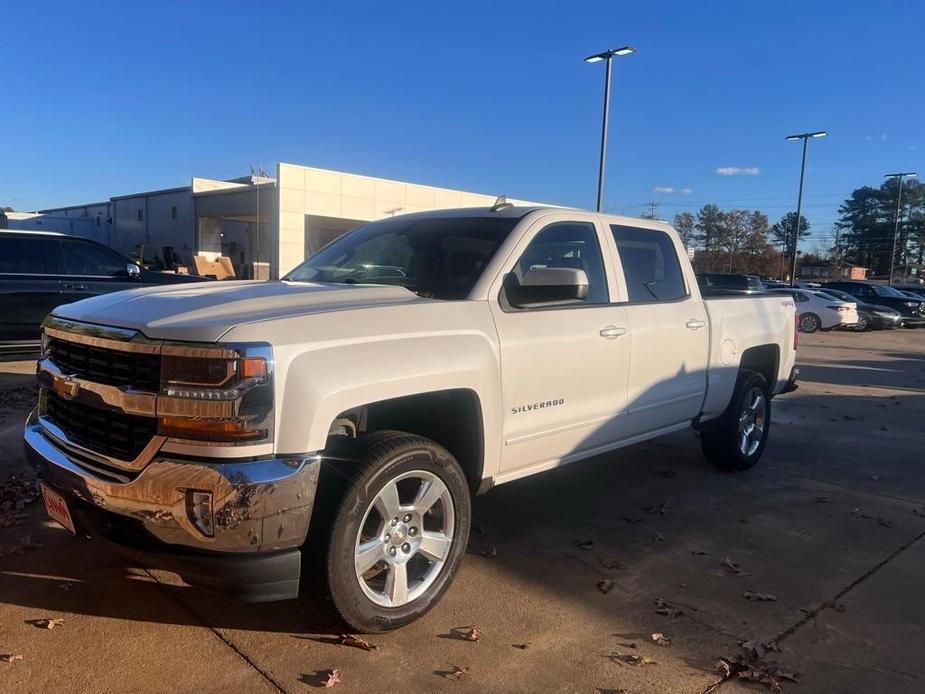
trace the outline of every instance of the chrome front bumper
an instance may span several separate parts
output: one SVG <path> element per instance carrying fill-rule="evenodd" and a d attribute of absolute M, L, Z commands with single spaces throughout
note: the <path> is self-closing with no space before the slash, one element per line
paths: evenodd
<path fill-rule="evenodd" d="M 220 458 L 213 463 L 179 459 L 159 453 L 133 478 L 111 476 L 82 457 L 45 429 L 33 413 L 25 425 L 24 440 L 26 453 L 42 481 L 65 496 L 132 521 L 154 540 L 164 544 L 215 552 L 240 553 L 271 553 L 300 547 L 305 541 L 313 506 L 321 459 L 313 457 L 288 457 L 239 462 Z M 193 524 L 187 509 L 187 490 L 212 492 L 214 533 L 208 537 Z"/>

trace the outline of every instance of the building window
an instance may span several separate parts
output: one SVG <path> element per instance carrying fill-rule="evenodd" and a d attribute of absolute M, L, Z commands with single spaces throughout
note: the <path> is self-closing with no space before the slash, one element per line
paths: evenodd
<path fill-rule="evenodd" d="M 143 220 L 143 209 L 139 208 L 137 211 L 137 221 L 142 222 Z"/>
<path fill-rule="evenodd" d="M 171 216 L 172 220 L 177 218 L 177 206 L 172 206 L 171 209 Z"/>

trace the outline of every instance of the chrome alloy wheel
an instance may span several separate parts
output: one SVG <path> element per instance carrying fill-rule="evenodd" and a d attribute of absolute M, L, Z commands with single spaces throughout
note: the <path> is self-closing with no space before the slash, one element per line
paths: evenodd
<path fill-rule="evenodd" d="M 447 487 L 439 477 L 429 471 L 415 470 L 396 476 L 382 488 L 367 508 L 355 542 L 354 563 L 356 576 L 365 595 L 376 604 L 385 607 L 400 607 L 420 597 L 435 581 L 450 554 L 453 538 L 455 518 L 453 499 Z"/>
<path fill-rule="evenodd" d="M 766 426 L 767 403 L 761 388 L 751 388 L 743 401 L 743 405 L 738 422 L 739 448 L 741 453 L 747 457 L 752 456 L 760 446 Z"/>

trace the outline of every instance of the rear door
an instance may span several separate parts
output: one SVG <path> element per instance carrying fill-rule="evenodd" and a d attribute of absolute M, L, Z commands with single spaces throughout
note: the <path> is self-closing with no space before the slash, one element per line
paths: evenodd
<path fill-rule="evenodd" d="M 102 245 L 73 238 L 61 239 L 61 248 L 63 260 L 62 290 L 66 301 L 71 302 L 94 296 L 137 287 L 138 281 L 130 277 L 126 268 L 129 260 Z"/>
<path fill-rule="evenodd" d="M 490 306 L 500 341 L 503 403 L 504 408 L 502 466 L 503 473 L 545 467 L 580 456 L 622 438 L 625 426 L 629 347 L 625 307 L 610 302 L 616 291 L 609 247 L 602 243 L 602 229 L 595 214 L 564 213 L 544 216 L 529 227 L 490 290 Z M 505 300 L 505 278 L 511 274 L 521 277 L 529 270 L 561 267 L 582 269 L 590 280 L 586 298 L 565 304 L 513 309 Z"/>
<path fill-rule="evenodd" d="M 0 306 L 0 341 L 35 341 L 39 339 L 41 322 L 48 313 L 63 302 L 58 272 L 57 241 L 52 237 L 0 234 Z"/>
<path fill-rule="evenodd" d="M 619 257 L 627 300 L 624 305 L 629 324 L 631 349 L 628 397 L 627 434 L 633 436 L 645 434 L 692 420 L 700 411 L 705 393 L 709 345 L 709 327 L 705 307 L 699 293 L 692 291 L 695 280 L 689 265 L 682 266 L 678 258 L 683 249 L 668 233 L 659 229 L 612 224 L 609 228 Z"/>

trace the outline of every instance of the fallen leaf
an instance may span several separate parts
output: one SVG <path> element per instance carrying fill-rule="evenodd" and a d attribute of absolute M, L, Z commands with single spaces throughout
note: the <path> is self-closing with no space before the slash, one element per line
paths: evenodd
<path fill-rule="evenodd" d="M 912 508 L 912 512 L 913 514 L 921 517 L 925 517 L 925 509 Z"/>
<path fill-rule="evenodd" d="M 623 521 L 624 519 L 627 523 L 634 524 L 641 522 L 641 519 L 636 517 L 630 516 L 623 516 Z"/>
<path fill-rule="evenodd" d="M 815 504 L 816 503 L 828 503 L 831 499 L 827 496 L 819 496 L 814 499 Z"/>
<path fill-rule="evenodd" d="M 657 665 L 658 663 L 653 659 L 641 655 L 615 652 L 610 657 L 616 661 L 636 667 L 641 667 L 647 665 Z"/>
<path fill-rule="evenodd" d="M 590 539 L 585 540 L 575 541 L 575 546 L 581 550 L 586 551 L 591 551 L 594 547 L 594 541 Z"/>
<path fill-rule="evenodd" d="M 742 569 L 738 564 L 727 557 L 722 562 L 723 566 L 729 570 L 737 576 L 743 577 L 752 575 Z"/>
<path fill-rule="evenodd" d="M 488 549 L 480 551 L 479 554 L 484 557 L 489 558 L 493 558 L 497 556 L 496 548 L 493 546 Z"/>
<path fill-rule="evenodd" d="M 326 677 L 323 684 L 324 688 L 329 688 L 334 686 L 337 684 L 342 682 L 339 671 L 340 670 L 334 669 L 326 672 Z"/>
<path fill-rule="evenodd" d="M 775 601 L 778 599 L 774 595 L 765 593 L 761 593 L 750 591 L 746 591 L 743 593 L 743 597 L 748 600 L 755 601 Z"/>
<path fill-rule="evenodd" d="M 464 640 L 474 642 L 478 642 L 480 635 L 480 633 L 476 626 L 474 625 L 470 627 L 462 634 L 461 639 Z"/>
<path fill-rule="evenodd" d="M 340 637 L 340 645 L 343 645 L 357 648 L 368 651 L 378 650 L 379 646 L 370 643 L 354 635 L 348 634 L 342 634 Z"/>
<path fill-rule="evenodd" d="M 461 679 L 465 675 L 469 672 L 471 668 L 469 667 L 462 668 L 453 664 L 450 674 L 453 677 L 457 680 Z"/>
<path fill-rule="evenodd" d="M 17 654 L 0 654 L 0 661 L 10 664 L 18 660 L 22 660 L 24 656 Z"/>
<path fill-rule="evenodd" d="M 519 644 L 512 644 L 512 647 L 517 649 L 524 650 L 528 649 L 531 645 L 528 643 L 523 643 Z"/>
<path fill-rule="evenodd" d="M 655 613 L 667 616 L 671 618 L 675 618 L 683 615 L 684 611 L 676 607 L 667 601 L 657 597 L 654 602 L 656 607 Z"/>
<path fill-rule="evenodd" d="M 695 556 L 704 556 L 709 555 L 709 552 L 704 550 L 693 550 L 692 549 L 691 554 Z"/>
<path fill-rule="evenodd" d="M 604 568 L 612 570 L 621 570 L 625 569 L 625 565 L 621 562 L 615 559 L 609 559 L 599 558 L 599 562 Z"/>
<path fill-rule="evenodd" d="M 659 632 L 654 632 L 651 636 L 652 641 L 659 646 L 666 647 L 671 645 L 671 640 Z"/>
<path fill-rule="evenodd" d="M 648 513 L 654 515 L 667 515 L 669 512 L 669 507 L 670 505 L 668 501 L 664 501 L 658 504 L 651 504 L 645 507 L 643 510 Z"/>
<path fill-rule="evenodd" d="M 634 642 L 628 642 L 626 643 L 622 643 L 618 644 L 620 645 L 627 648 L 635 649 L 639 646 Z"/>
<path fill-rule="evenodd" d="M 601 592 L 605 594 L 609 593 L 612 589 L 614 585 L 613 581 L 609 579 L 604 579 L 598 582 L 597 586 Z"/>
<path fill-rule="evenodd" d="M 665 539 L 663 534 L 658 532 L 657 531 L 653 537 L 653 541 L 656 542 L 663 542 Z"/>
<path fill-rule="evenodd" d="M 64 618 L 50 618 L 48 619 L 43 619 L 33 620 L 34 626 L 45 629 L 50 630 L 54 629 L 55 627 L 60 626 L 64 624 Z"/>

